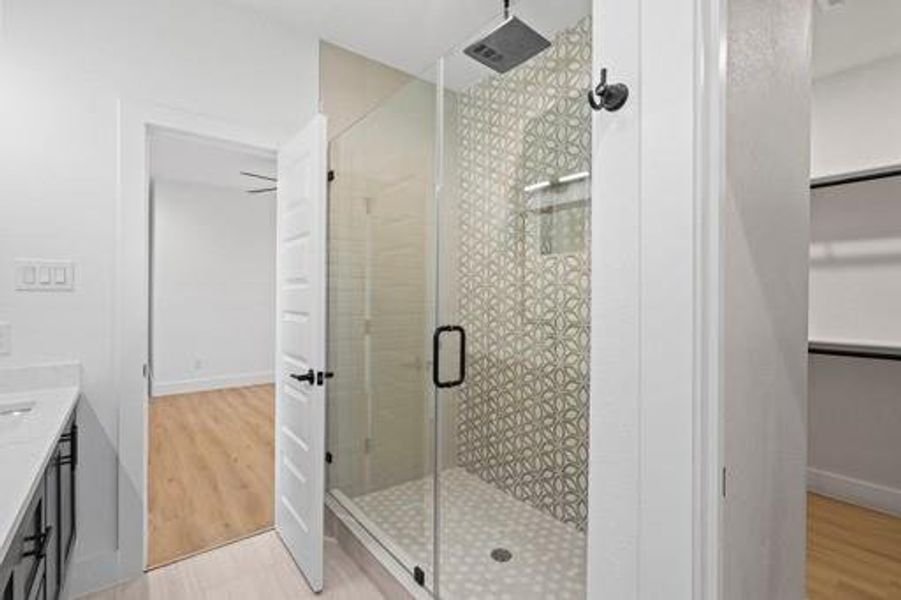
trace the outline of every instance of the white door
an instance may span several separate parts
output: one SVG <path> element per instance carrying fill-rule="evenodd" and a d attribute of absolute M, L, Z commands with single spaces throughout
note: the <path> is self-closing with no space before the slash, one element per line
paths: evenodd
<path fill-rule="evenodd" d="M 325 118 L 318 114 L 278 153 L 277 324 L 276 350 L 276 455 L 275 522 L 276 530 L 314 591 L 321 591 L 323 583 L 323 523 L 325 460 L 325 379 L 321 374 L 325 367 L 326 229 L 327 143 Z"/>

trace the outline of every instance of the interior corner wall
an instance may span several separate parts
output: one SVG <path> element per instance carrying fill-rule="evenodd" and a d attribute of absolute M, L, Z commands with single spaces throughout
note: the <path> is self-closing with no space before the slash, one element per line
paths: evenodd
<path fill-rule="evenodd" d="M 723 522 L 723 597 L 731 600 L 768 598 L 800 599 L 805 597 L 807 338 L 810 140 L 810 45 L 812 4 L 807 0 L 729 0 L 728 5 L 728 53 L 726 99 L 726 195 L 723 213 L 723 360 L 724 463 L 727 470 Z"/>
<path fill-rule="evenodd" d="M 276 223 L 274 194 L 249 195 L 243 190 L 197 183 L 157 180 L 153 184 L 152 317 L 152 396 L 157 397 L 173 394 L 266 383 L 273 381 L 275 337 L 275 271 Z"/>
<path fill-rule="evenodd" d="M 105 586 L 119 578 L 117 558 L 117 498 L 137 497 L 137 489 L 118 489 L 118 405 L 112 369 L 117 235 L 117 106 L 120 99 L 159 104 L 237 123 L 288 139 L 318 108 L 318 38 L 211 0 L 86 0 L 76 3 L 63 0 L 3 0 L 0 36 L 0 223 L 0 319 L 12 324 L 12 355 L 0 357 L 0 365 L 27 364 L 77 358 L 83 365 L 83 397 L 78 411 L 82 437 L 78 502 L 78 542 L 69 588 L 73 594 Z M 70 293 L 27 294 L 13 291 L 13 260 L 17 257 L 72 259 L 75 263 L 75 290 Z"/>
<path fill-rule="evenodd" d="M 811 171 L 813 178 L 901 165 L 901 56 L 895 56 L 816 80 L 813 85 Z"/>
<path fill-rule="evenodd" d="M 410 75 L 388 66 L 332 44 L 322 42 L 320 49 L 320 68 L 322 109 L 328 120 L 328 137 L 331 141 L 340 135 L 366 115 L 375 110 L 393 94 L 397 92 L 413 79 Z"/>
<path fill-rule="evenodd" d="M 901 176 L 813 190 L 811 201 L 810 293 L 810 338 L 815 341 L 871 343 L 892 346 L 901 345 L 901 321 L 896 313 L 901 297 L 901 203 Z M 901 440 L 897 433 L 901 425 L 901 408 L 897 392 L 901 379 L 901 363 L 883 360 L 811 355 L 809 365 L 809 459 L 808 484 L 811 491 L 901 515 Z M 813 175 L 831 175 L 901 164 L 901 55 L 858 67 L 814 82 L 812 134 Z"/>

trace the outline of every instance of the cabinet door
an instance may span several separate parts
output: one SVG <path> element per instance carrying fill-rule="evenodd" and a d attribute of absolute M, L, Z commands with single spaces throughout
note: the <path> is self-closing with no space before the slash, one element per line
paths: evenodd
<path fill-rule="evenodd" d="M 25 513 L 24 519 L 11 548 L 11 553 L 15 561 L 13 576 L 14 580 L 14 586 L 13 599 L 18 600 L 28 600 L 36 596 L 43 582 L 44 572 L 45 537 L 49 532 L 45 528 L 45 507 L 44 486 L 39 486 Z"/>
<path fill-rule="evenodd" d="M 76 497 L 75 490 L 78 455 L 78 429 L 73 417 L 66 434 L 64 434 L 60 444 L 60 506 L 59 525 L 60 533 L 59 537 L 60 549 L 60 581 L 64 581 L 67 566 L 73 549 L 76 530 Z"/>
<path fill-rule="evenodd" d="M 16 553 L 14 548 L 11 548 L 5 561 L 0 566 L 0 599 L 5 600 L 15 600 L 15 585 L 14 572 L 15 559 L 14 557 Z"/>
<path fill-rule="evenodd" d="M 61 548 L 60 539 L 60 459 L 61 453 L 59 444 L 49 463 L 44 477 L 45 489 L 45 529 L 48 533 L 49 538 L 46 543 L 45 558 L 45 594 L 48 599 L 55 600 L 60 584 Z"/>

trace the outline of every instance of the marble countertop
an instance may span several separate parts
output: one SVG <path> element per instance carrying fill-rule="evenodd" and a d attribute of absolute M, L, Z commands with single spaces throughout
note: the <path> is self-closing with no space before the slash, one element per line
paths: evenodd
<path fill-rule="evenodd" d="M 0 369 L 0 491 L 0 562 L 5 557 L 21 521 L 28 502 L 41 481 L 41 476 L 51 457 L 58 439 L 79 398 L 81 368 L 77 362 L 59 364 L 4 368 Z"/>

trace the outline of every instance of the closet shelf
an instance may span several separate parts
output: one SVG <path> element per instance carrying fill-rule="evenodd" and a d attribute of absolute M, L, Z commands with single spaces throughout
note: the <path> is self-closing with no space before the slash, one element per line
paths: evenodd
<path fill-rule="evenodd" d="M 813 354 L 885 360 L 901 361 L 901 347 L 877 344 L 871 344 L 840 342 L 816 341 L 810 341 L 808 347 L 809 354 Z"/>

